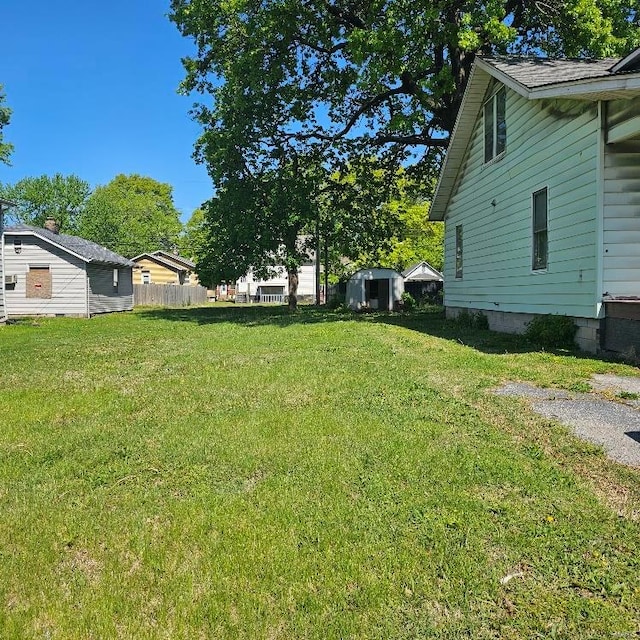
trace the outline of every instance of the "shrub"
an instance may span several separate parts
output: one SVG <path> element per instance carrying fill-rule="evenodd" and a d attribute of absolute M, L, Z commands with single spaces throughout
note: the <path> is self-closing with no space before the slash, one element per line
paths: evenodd
<path fill-rule="evenodd" d="M 337 294 L 329 299 L 327 303 L 327 308 L 331 310 L 336 310 L 345 304 L 345 295 Z"/>
<path fill-rule="evenodd" d="M 402 308 L 405 310 L 413 310 L 416 306 L 416 301 L 410 293 L 405 291 L 401 294 Z"/>
<path fill-rule="evenodd" d="M 467 309 L 462 309 L 456 317 L 456 322 L 462 327 L 478 329 L 489 329 L 489 322 L 487 316 L 480 311 L 476 312 L 470 311 Z"/>
<path fill-rule="evenodd" d="M 533 343 L 543 348 L 554 349 L 571 349 L 575 348 L 575 335 L 578 329 L 571 318 L 563 315 L 553 314 L 534 317 L 528 324 L 525 333 L 526 338 Z"/>

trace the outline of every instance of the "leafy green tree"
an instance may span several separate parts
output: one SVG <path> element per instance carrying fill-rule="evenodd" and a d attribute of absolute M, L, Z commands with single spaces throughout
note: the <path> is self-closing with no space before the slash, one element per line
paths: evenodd
<path fill-rule="evenodd" d="M 159 182 L 151 178 L 135 174 L 129 175 L 120 174 L 106 185 L 96 187 L 88 200 L 84 212 L 79 221 L 79 234 L 120 254 L 131 257 L 141 253 L 160 249 L 170 250 L 178 245 L 178 239 L 182 229 L 179 212 L 174 205 L 171 185 Z"/>
<path fill-rule="evenodd" d="M 322 169 L 306 158 L 281 158 L 281 162 L 274 168 L 226 178 L 216 196 L 206 204 L 205 216 L 206 234 L 196 259 L 199 279 L 203 282 L 233 281 L 244 275 L 251 269 L 258 277 L 267 278 L 275 275 L 277 266 L 286 268 L 289 282 L 288 301 L 290 310 L 295 310 L 297 305 L 298 269 L 308 258 L 310 248 L 299 236 L 313 226 L 318 217 L 318 204 L 315 195 L 318 191 Z"/>
<path fill-rule="evenodd" d="M 219 2 L 212 0 L 172 0 L 170 17 L 184 36 L 194 39 L 197 55 L 184 60 L 186 76 L 182 86 L 185 92 L 196 91 L 213 98 L 213 106 L 199 105 L 193 113 L 204 129 L 195 153 L 216 173 L 218 167 L 235 165 L 238 171 L 247 159 L 268 158 L 274 148 L 264 141 L 269 138 L 298 149 L 320 144 L 337 161 L 347 155 L 373 156 L 382 154 L 404 164 L 410 155 L 427 172 L 437 163 L 451 133 L 475 54 L 536 53 L 570 56 L 602 56 L 623 54 L 640 43 L 638 0 L 507 0 L 452 2 L 415 0 L 279 0 Z"/>
<path fill-rule="evenodd" d="M 61 232 L 73 234 L 77 232 L 78 219 L 82 215 L 91 191 L 89 184 L 75 175 L 64 176 L 59 173 L 52 176 L 42 176 L 25 178 L 14 184 L 0 184 L 0 196 L 16 203 L 17 206 L 9 211 L 9 220 L 15 222 L 42 227 L 48 217 L 54 218 L 58 224 Z"/>
<path fill-rule="evenodd" d="M 189 219 L 185 224 L 178 243 L 181 255 L 196 261 L 196 256 L 201 254 L 205 245 L 207 240 L 206 221 L 204 209 L 199 208 L 194 211 Z"/>
<path fill-rule="evenodd" d="M 207 98 L 192 111 L 204 130 L 195 145 L 195 160 L 206 164 L 218 195 L 210 204 L 206 216 L 209 240 L 200 262 L 218 274 L 221 259 L 232 273 L 250 263 L 258 267 L 281 245 L 291 252 L 291 268 L 295 270 L 296 254 L 290 239 L 298 231 L 313 228 L 314 219 L 330 245 L 344 255 L 361 255 L 372 251 L 371 243 L 377 239 L 379 250 L 383 230 L 388 229 L 387 241 L 394 239 L 393 211 L 383 203 L 390 201 L 388 188 L 376 190 L 376 172 L 364 171 L 353 184 L 348 178 L 349 171 L 375 160 L 382 175 L 394 176 L 400 166 L 423 182 L 427 197 L 452 131 L 475 54 L 534 53 L 569 56 L 622 54 L 640 42 L 637 0 L 503 0 L 463 2 L 412 0 L 236 0 L 171 0 L 170 18 L 184 36 L 194 40 L 197 54 L 184 60 L 186 75 L 181 87 L 186 94 L 195 90 Z M 296 158 L 339 177 L 338 181 L 317 178 L 318 170 L 302 172 L 307 177 L 314 175 L 314 192 L 297 183 Z M 414 223 L 406 220 L 404 235 Z M 286 194 L 278 185 L 287 185 Z"/>
<path fill-rule="evenodd" d="M 2 89 L 2 85 L 0 85 L 0 163 L 10 164 L 10 156 L 13 150 L 13 146 L 10 143 L 4 142 L 3 129 L 9 124 L 12 111 L 5 104 L 5 95 Z"/>

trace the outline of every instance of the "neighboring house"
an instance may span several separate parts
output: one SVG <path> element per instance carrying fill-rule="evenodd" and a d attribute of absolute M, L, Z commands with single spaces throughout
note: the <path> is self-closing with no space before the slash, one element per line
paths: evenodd
<path fill-rule="evenodd" d="M 132 262 L 121 256 L 85 239 L 58 233 L 55 223 L 47 219 L 47 229 L 21 225 L 5 228 L 3 236 L 6 311 L 8 316 L 56 315 L 89 317 L 101 313 L 133 309 Z"/>
<path fill-rule="evenodd" d="M 346 296 L 346 305 L 353 310 L 362 310 L 366 309 L 392 311 L 401 300 L 404 289 L 404 281 L 402 275 L 393 269 L 383 268 L 374 268 L 370 269 L 362 269 L 353 274 L 347 283 Z"/>
<path fill-rule="evenodd" d="M 6 320 L 5 295 L 4 259 L 3 256 L 2 244 L 0 241 L 0 322 L 4 322 Z M 2 237 L 4 222 L 4 211 L 16 205 L 12 202 L 0 198 L 0 238 Z"/>
<path fill-rule="evenodd" d="M 404 290 L 413 296 L 416 300 L 431 299 L 436 299 L 443 286 L 443 276 L 426 261 L 422 261 L 406 269 L 402 274 L 404 281 Z"/>
<path fill-rule="evenodd" d="M 285 303 L 288 293 L 288 276 L 285 267 L 275 267 L 279 275 L 263 280 L 255 277 L 251 269 L 248 274 L 237 281 L 235 287 L 235 300 L 239 302 Z M 298 301 L 315 301 L 316 289 L 316 269 L 314 263 L 305 263 L 298 269 L 298 284 L 297 295 Z"/>
<path fill-rule="evenodd" d="M 159 250 L 135 256 L 132 260 L 136 265 L 134 272 L 134 284 L 167 284 L 195 286 L 199 284 L 195 271 L 195 264 L 189 260 L 172 253 Z"/>
<path fill-rule="evenodd" d="M 445 306 L 450 317 L 464 309 L 484 312 L 492 329 L 521 333 L 533 316 L 540 314 L 563 314 L 576 319 L 578 345 L 588 351 L 623 351 L 631 346 L 640 354 L 640 349 L 640 296 L 640 49 L 621 60 L 562 60 L 498 57 L 476 58 L 469 80 L 430 211 L 430 218 L 445 221 Z"/>

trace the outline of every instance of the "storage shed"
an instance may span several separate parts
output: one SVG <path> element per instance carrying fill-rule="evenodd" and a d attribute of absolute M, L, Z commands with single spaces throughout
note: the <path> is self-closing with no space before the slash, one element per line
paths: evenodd
<path fill-rule="evenodd" d="M 404 290 L 404 283 L 402 275 L 393 269 L 379 268 L 358 270 L 350 279 L 347 284 L 346 302 L 349 308 L 356 310 L 364 309 L 381 310 L 393 310 L 395 304 L 400 301 Z"/>
<path fill-rule="evenodd" d="M 443 276 L 426 261 L 422 261 L 406 269 L 403 273 L 405 291 L 411 294 L 416 301 L 425 300 L 436 300 L 443 287 Z"/>

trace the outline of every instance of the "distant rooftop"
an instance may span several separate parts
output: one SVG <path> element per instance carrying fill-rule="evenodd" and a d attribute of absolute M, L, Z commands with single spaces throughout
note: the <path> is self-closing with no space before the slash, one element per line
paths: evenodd
<path fill-rule="evenodd" d="M 91 241 L 78 237 L 59 233 L 55 233 L 46 229 L 22 224 L 17 224 L 5 229 L 5 234 L 32 234 L 61 247 L 79 256 L 87 262 L 100 263 L 133 267 L 134 263 L 120 255 Z"/>

